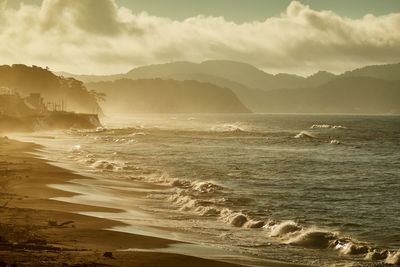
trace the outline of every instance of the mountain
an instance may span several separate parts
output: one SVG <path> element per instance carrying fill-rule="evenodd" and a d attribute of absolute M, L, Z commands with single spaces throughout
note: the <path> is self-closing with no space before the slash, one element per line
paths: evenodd
<path fill-rule="evenodd" d="M 66 72 L 56 72 L 55 74 L 61 77 L 66 78 L 73 78 L 77 80 L 81 81 L 85 83 L 93 82 L 108 81 L 112 81 L 125 78 L 125 74 L 102 75 L 84 75 L 74 74 Z"/>
<path fill-rule="evenodd" d="M 352 113 L 375 114 L 400 114 L 400 82 L 389 81 L 367 77 L 343 77 L 327 83 L 321 86 L 313 88 L 289 89 L 283 89 L 264 92 L 263 101 L 265 112 L 276 113 Z"/>
<path fill-rule="evenodd" d="M 239 62 L 223 60 L 212 60 L 203 62 L 198 64 L 190 62 L 177 62 L 145 66 L 135 68 L 125 74 L 102 76 L 74 75 L 73 74 L 63 73 L 66 76 L 74 77 L 85 82 L 104 81 L 110 81 L 121 78 L 134 79 L 144 79 L 165 78 L 177 75 L 203 75 L 217 77 L 237 83 L 241 84 L 245 87 L 263 90 L 270 90 L 282 88 L 294 88 L 308 86 L 317 86 L 330 80 L 332 76 L 320 76 L 319 79 L 310 79 L 295 75 L 289 74 L 279 74 L 275 75 L 269 74 L 249 64 Z"/>
<path fill-rule="evenodd" d="M 81 81 L 76 80 L 72 78 L 65 78 L 57 76 L 48 70 L 35 66 L 30 67 L 25 65 L 16 64 L 11 66 L 6 65 L 0 66 L 0 87 L 6 87 L 16 91 L 16 92 L 22 96 L 26 96 L 32 93 L 40 93 L 45 102 L 63 102 L 65 105 L 67 110 L 88 113 L 96 113 L 97 111 L 101 111 L 97 101 L 98 95 L 93 92 L 89 92 Z"/>
<path fill-rule="evenodd" d="M 308 82 L 308 86 L 312 87 L 316 85 L 321 85 L 328 82 L 333 80 L 337 78 L 337 76 L 336 75 L 329 72 L 323 71 L 318 71 L 318 72 L 311 75 L 307 77 Z"/>
<path fill-rule="evenodd" d="M 368 66 L 350 71 L 348 71 L 341 75 L 341 77 L 371 77 L 379 79 L 390 80 L 400 80 L 400 63 L 395 64 L 377 65 Z"/>
<path fill-rule="evenodd" d="M 203 83 L 195 81 L 184 81 L 153 79 L 141 79 L 137 80 L 123 79 L 110 82 L 87 83 L 87 87 L 107 95 L 106 101 L 102 105 L 105 111 L 109 112 L 126 113 L 248 113 L 251 111 L 243 105 L 231 90 L 208 83 Z"/>
<path fill-rule="evenodd" d="M 262 113 L 265 109 L 264 104 L 265 91 L 257 89 L 251 89 L 241 84 L 222 78 L 205 74 L 173 74 L 166 77 L 168 79 L 183 81 L 193 80 L 194 81 L 198 81 L 206 83 L 210 83 L 218 86 L 232 90 L 243 104 L 247 107 L 254 112 Z"/>
<path fill-rule="evenodd" d="M 282 74 L 272 75 L 264 72 L 248 64 L 229 61 L 207 61 L 199 64 L 187 62 L 177 62 L 165 64 L 153 65 L 136 68 L 117 77 L 129 77 L 130 79 L 153 78 L 173 79 L 182 81 L 191 80 L 213 84 L 223 88 L 231 89 L 243 104 L 254 112 L 261 113 L 309 112 L 366 113 L 398 113 L 398 106 L 396 100 L 398 84 L 395 80 L 400 80 L 400 64 L 369 66 L 337 75 L 324 71 L 320 71 L 307 77 L 302 77 L 289 74 Z M 115 76 L 97 76 L 96 79 L 106 78 L 112 80 Z M 335 102 L 338 98 L 343 99 L 343 110 L 340 109 L 341 104 Z M 349 94 L 350 103 L 346 99 L 346 92 Z M 331 100 L 326 99 L 328 94 Z M 388 101 L 386 106 L 383 100 Z M 320 110 L 317 109 L 320 104 Z"/>

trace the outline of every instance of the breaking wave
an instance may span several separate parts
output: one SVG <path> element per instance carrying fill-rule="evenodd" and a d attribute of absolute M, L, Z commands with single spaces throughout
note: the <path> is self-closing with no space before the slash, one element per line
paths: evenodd
<path fill-rule="evenodd" d="M 256 228 L 265 230 L 265 236 L 274 238 L 285 244 L 311 249 L 330 249 L 345 255 L 364 255 L 365 259 L 372 260 L 385 260 L 386 263 L 398 263 L 400 259 L 400 252 L 392 252 L 385 250 L 381 250 L 371 245 L 361 243 L 348 237 L 341 236 L 340 233 L 313 227 L 306 227 L 293 221 L 286 221 L 278 222 L 272 219 L 262 220 L 250 216 L 240 211 L 236 211 L 230 208 L 224 207 L 223 202 L 217 200 L 215 194 L 224 190 L 224 188 L 212 182 L 191 182 L 183 180 L 174 180 L 170 185 L 178 188 L 175 193 L 167 200 L 175 204 L 179 210 L 191 212 L 201 216 L 214 217 L 218 220 L 236 228 L 245 228 L 252 229 Z M 209 198 L 200 198 L 206 194 Z"/>
<path fill-rule="evenodd" d="M 330 141 L 330 144 L 335 145 L 340 145 L 341 143 L 339 140 L 335 139 L 334 139 Z"/>
<path fill-rule="evenodd" d="M 347 127 L 341 125 L 337 125 L 321 124 L 315 124 L 310 127 L 312 129 L 320 128 L 331 129 L 347 129 Z"/>
<path fill-rule="evenodd" d="M 385 262 L 386 263 L 390 264 L 394 264 L 399 265 L 400 263 L 400 250 L 396 252 L 389 252 L 389 254 L 386 259 Z"/>
<path fill-rule="evenodd" d="M 325 249 L 333 246 L 337 240 L 338 238 L 336 234 L 327 231 L 323 231 L 311 229 L 299 232 L 299 234 L 288 240 L 287 243 L 291 245 L 304 247 L 306 248 L 321 249 Z"/>
<path fill-rule="evenodd" d="M 348 237 L 341 236 L 340 233 L 314 227 L 307 227 L 294 221 L 277 221 L 272 218 L 266 219 L 261 219 L 237 210 L 232 205 L 228 205 L 225 195 L 230 194 L 229 189 L 224 187 L 213 181 L 192 181 L 184 179 L 179 179 L 171 177 L 166 173 L 159 175 L 152 173 L 150 170 L 146 175 L 136 178 L 146 182 L 169 186 L 173 189 L 167 198 L 177 209 L 183 212 L 189 212 L 198 216 L 214 218 L 235 228 L 252 229 L 263 229 L 265 238 L 271 237 L 284 244 L 311 249 L 330 249 L 345 255 L 364 255 L 365 260 L 380 261 L 390 264 L 399 264 L 400 258 L 400 251 L 393 251 L 383 250 L 369 244 L 361 243 Z M 74 154 L 84 155 L 85 162 L 94 168 L 103 171 L 116 171 L 134 169 L 133 167 L 122 162 L 100 159 L 92 154 L 84 154 L 84 149 L 80 146 L 74 146 L 71 151 Z M 157 196 L 148 196 L 151 197 L 157 198 Z M 165 199 L 165 197 L 159 199 Z"/>
<path fill-rule="evenodd" d="M 244 214 L 240 212 L 235 212 L 229 209 L 224 209 L 221 211 L 220 218 L 221 220 L 231 225 L 236 227 L 240 227 L 244 225 L 248 220 L 248 217 Z"/>
<path fill-rule="evenodd" d="M 224 124 L 215 126 L 211 128 L 211 131 L 220 132 L 235 132 L 239 133 L 241 132 L 245 132 L 248 130 L 242 125 L 237 123 L 231 124 L 226 123 Z"/>
<path fill-rule="evenodd" d="M 155 173 L 151 171 L 142 170 L 143 174 L 132 178 L 146 182 L 164 185 L 172 187 L 167 199 L 178 211 L 188 212 L 222 222 L 235 228 L 241 228 L 245 231 L 255 229 L 259 229 L 266 238 L 271 238 L 287 245 L 312 249 L 330 249 L 345 255 L 360 255 L 369 260 L 379 260 L 392 264 L 399 264 L 400 258 L 400 251 L 393 251 L 383 250 L 370 244 L 363 243 L 349 237 L 344 237 L 340 233 L 311 226 L 303 225 L 294 221 L 277 221 L 273 218 L 262 218 L 258 215 L 251 214 L 228 202 L 228 196 L 235 193 L 214 181 L 194 181 L 170 177 L 167 173 Z M 82 133 L 92 138 L 94 142 L 120 144 L 128 144 L 136 142 L 137 138 L 141 138 L 166 133 L 170 134 L 171 130 L 152 128 L 131 128 L 129 129 L 99 129 L 95 131 Z M 94 169 L 107 172 L 134 169 L 134 167 L 114 158 L 105 159 L 92 154 L 84 154 L 82 147 L 78 145 L 70 149 L 73 154 L 82 154 L 82 160 Z M 265 134 L 254 132 L 239 124 L 222 124 L 203 131 L 179 131 L 180 134 L 206 133 L 227 134 Z M 294 138 L 324 139 L 322 137 L 308 131 L 301 131 Z M 316 124 L 311 126 L 312 129 L 347 129 L 340 125 Z M 340 141 L 336 139 L 328 140 L 333 145 L 340 145 Z M 286 135 L 293 140 L 293 132 Z"/>
<path fill-rule="evenodd" d="M 300 133 L 295 136 L 295 138 L 311 138 L 309 139 L 319 138 L 316 135 L 307 131 L 301 131 Z"/>
<path fill-rule="evenodd" d="M 273 237 L 282 237 L 288 234 L 299 231 L 302 229 L 298 224 L 292 221 L 286 221 L 279 224 L 274 225 L 271 227 L 271 231 L 270 235 Z"/>

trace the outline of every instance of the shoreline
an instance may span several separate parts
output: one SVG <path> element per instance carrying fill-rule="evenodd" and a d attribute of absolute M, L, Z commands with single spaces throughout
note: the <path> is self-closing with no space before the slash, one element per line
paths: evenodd
<path fill-rule="evenodd" d="M 126 226 L 123 222 L 79 214 L 87 212 L 123 212 L 123 210 L 57 201 L 49 198 L 69 197 L 79 195 L 50 187 L 47 184 L 71 184 L 70 180 L 83 179 L 92 179 L 53 165 L 43 159 L 36 158 L 33 154 L 41 146 L 31 143 L 24 143 L 0 137 L 0 218 L 0 263 L 23 265 L 37 263 L 44 265 L 65 264 L 69 265 L 80 264 L 89 264 L 115 266 L 143 266 L 150 264 L 157 266 L 240 266 L 231 263 L 180 254 L 179 252 L 168 252 L 168 247 L 180 246 L 183 242 L 150 236 L 107 230 L 119 226 Z M 270 261 L 267 260 L 263 266 L 300 266 L 300 265 Z"/>

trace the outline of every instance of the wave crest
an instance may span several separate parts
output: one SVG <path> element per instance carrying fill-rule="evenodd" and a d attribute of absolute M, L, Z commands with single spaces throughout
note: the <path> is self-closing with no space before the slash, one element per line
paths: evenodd
<path fill-rule="evenodd" d="M 381 251 L 373 250 L 372 249 L 365 257 L 365 259 L 370 260 L 383 260 L 387 258 L 389 254 L 390 253 L 386 250 Z"/>
<path fill-rule="evenodd" d="M 220 219 L 226 223 L 236 227 L 240 227 L 244 225 L 248 220 L 247 216 L 242 213 L 238 212 L 235 212 L 229 209 L 223 209 L 221 212 L 221 214 Z"/>
<path fill-rule="evenodd" d="M 386 259 L 385 262 L 385 263 L 399 265 L 400 263 L 400 250 L 396 251 L 398 252 L 389 253 L 389 254 Z"/>
<path fill-rule="evenodd" d="M 307 230 L 294 237 L 288 241 L 288 244 L 298 246 L 309 248 L 320 249 L 325 249 L 331 247 L 337 239 L 337 238 L 336 234 L 330 232 L 314 230 Z"/>
<path fill-rule="evenodd" d="M 212 193 L 223 189 L 224 188 L 214 183 L 210 182 L 196 182 L 198 183 L 194 183 L 192 187 L 193 189 L 193 190 L 197 191 L 201 193 Z"/>
<path fill-rule="evenodd" d="M 301 131 L 300 133 L 295 136 L 295 138 L 308 138 L 313 139 L 318 138 L 317 136 L 307 131 Z"/>
<path fill-rule="evenodd" d="M 318 128 L 322 128 L 329 129 L 329 128 L 334 129 L 346 129 L 346 127 L 341 125 L 337 125 L 321 124 L 315 124 L 310 127 L 312 129 Z"/>
<path fill-rule="evenodd" d="M 296 223 L 292 221 L 284 221 L 283 223 L 277 224 L 272 227 L 272 230 L 270 235 L 273 237 L 281 237 L 286 235 L 290 233 L 296 232 L 302 230 L 302 227 L 300 226 Z"/>

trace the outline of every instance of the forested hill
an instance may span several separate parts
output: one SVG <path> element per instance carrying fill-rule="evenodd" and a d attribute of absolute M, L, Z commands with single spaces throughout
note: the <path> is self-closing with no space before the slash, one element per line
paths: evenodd
<path fill-rule="evenodd" d="M 63 101 L 68 111 L 73 111 L 87 113 L 94 113 L 101 112 L 97 99 L 98 95 L 96 93 L 88 91 L 83 83 L 73 78 L 65 78 L 61 76 L 57 76 L 47 69 L 35 66 L 30 67 L 25 65 L 16 64 L 14 65 L 4 65 L 0 66 L 0 87 L 7 87 L 16 91 L 22 96 L 26 96 L 32 93 L 40 93 L 44 99 L 45 102 L 55 101 L 59 102 Z"/>

